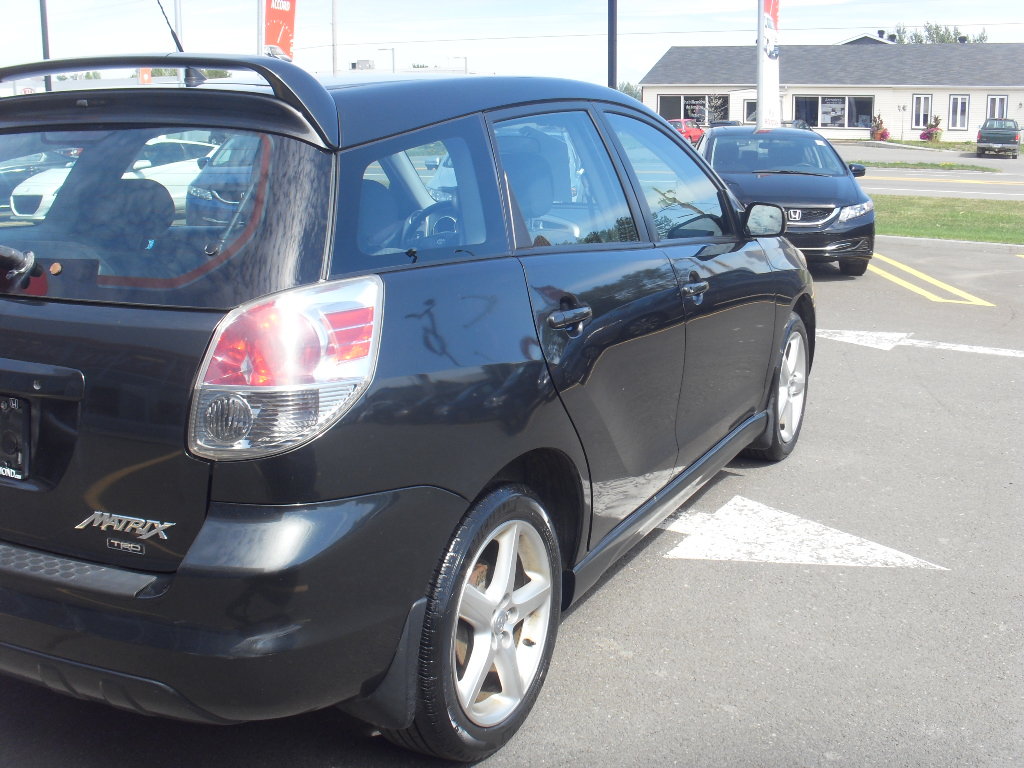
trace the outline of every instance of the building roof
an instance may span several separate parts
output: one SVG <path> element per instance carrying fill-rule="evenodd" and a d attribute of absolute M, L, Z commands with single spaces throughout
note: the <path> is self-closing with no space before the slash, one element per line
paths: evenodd
<path fill-rule="evenodd" d="M 907 44 L 864 47 L 860 45 L 800 45 L 780 47 L 780 84 L 786 85 L 956 87 L 1024 87 L 1024 43 L 949 43 L 945 44 Z M 669 49 L 641 81 L 641 85 L 667 85 L 756 86 L 756 46 L 676 46 Z"/>

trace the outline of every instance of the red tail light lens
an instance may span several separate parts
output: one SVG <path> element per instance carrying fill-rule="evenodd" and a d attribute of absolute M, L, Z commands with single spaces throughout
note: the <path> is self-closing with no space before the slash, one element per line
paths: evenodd
<path fill-rule="evenodd" d="M 228 314 L 218 327 L 198 377 L 191 416 L 189 447 L 195 455 L 222 460 L 262 457 L 289 450 L 314 438 L 343 416 L 371 381 L 376 362 L 384 288 L 378 277 L 366 277 L 299 289 L 245 305 Z"/>

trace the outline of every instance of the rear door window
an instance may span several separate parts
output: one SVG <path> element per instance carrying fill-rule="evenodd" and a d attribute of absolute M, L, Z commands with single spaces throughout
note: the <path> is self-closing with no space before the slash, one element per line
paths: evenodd
<path fill-rule="evenodd" d="M 29 284 L 11 289 L 57 298 L 151 304 L 163 306 L 230 307 L 259 295 L 314 281 L 320 276 L 324 257 L 332 162 L 329 154 L 294 140 L 262 133 L 203 128 L 183 129 L 132 128 L 126 129 L 11 134 L 0 136 L 0 245 L 34 253 L 40 268 Z"/>
<path fill-rule="evenodd" d="M 516 242 L 518 247 L 538 247 L 639 241 L 639 235 L 624 193 L 606 150 L 588 113 L 583 110 L 536 115 L 497 122 L 494 130 L 502 168 L 506 176 L 519 229 Z"/>

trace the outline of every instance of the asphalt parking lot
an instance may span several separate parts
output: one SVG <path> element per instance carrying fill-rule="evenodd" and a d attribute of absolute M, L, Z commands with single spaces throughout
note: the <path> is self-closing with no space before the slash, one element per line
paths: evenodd
<path fill-rule="evenodd" d="M 978 766 L 1007 768 L 1024 764 L 1024 605 L 1020 558 L 1024 489 L 1024 247 L 879 237 L 874 265 L 863 278 L 846 278 L 830 266 L 815 269 L 819 331 L 806 423 L 798 451 L 779 466 L 736 460 L 681 513 L 629 555 L 564 621 L 546 689 L 522 732 L 484 766 L 874 766 Z M 280 721 L 218 729 L 149 719 L 70 699 L 21 683 L 0 678 L 0 741 L 5 767 L 220 766 L 227 768 L 436 765 L 399 751 L 332 711 Z"/>
<path fill-rule="evenodd" d="M 933 197 L 971 198 L 986 200 L 1024 200 L 1024 160 L 1011 158 L 1008 154 L 977 157 L 974 151 L 937 149 L 906 146 L 882 142 L 834 142 L 835 147 L 846 162 L 861 162 L 869 164 L 866 175 L 858 181 L 868 195 L 907 195 Z M 933 167 L 919 169 L 870 166 L 883 163 L 925 164 Z M 940 163 L 956 164 L 968 167 L 960 170 L 939 170 L 935 167 Z M 1024 226 L 1021 227 L 1021 239 L 1024 240 Z"/>

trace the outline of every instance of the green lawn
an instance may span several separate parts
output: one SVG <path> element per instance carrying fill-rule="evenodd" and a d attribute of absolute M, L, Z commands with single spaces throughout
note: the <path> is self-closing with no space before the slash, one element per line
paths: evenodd
<path fill-rule="evenodd" d="M 902 141 L 891 139 L 887 143 L 891 144 L 936 149 L 960 151 L 972 151 L 976 150 L 976 141 L 961 141 L 957 142 L 951 141 L 928 142 L 919 140 L 906 140 Z"/>
<path fill-rule="evenodd" d="M 923 162 L 896 162 L 852 160 L 851 163 L 858 163 L 868 167 L 947 170 L 966 170 L 983 172 L 1000 173 L 1001 169 L 977 165 L 952 162 L 927 163 Z"/>
<path fill-rule="evenodd" d="M 1024 244 L 1024 202 L 936 197 L 923 197 L 888 195 L 873 195 L 876 212 L 876 230 L 877 234 L 1015 244 Z"/>

